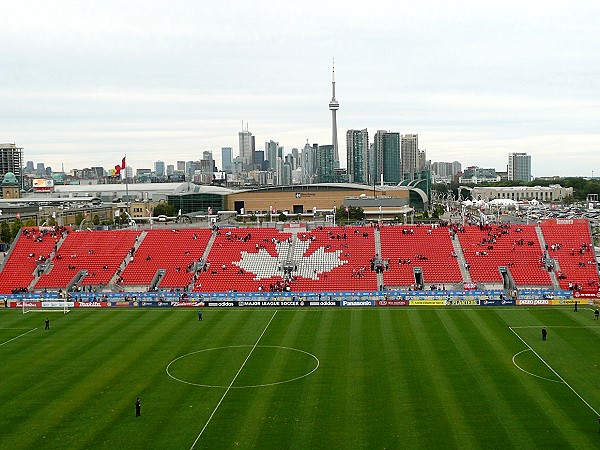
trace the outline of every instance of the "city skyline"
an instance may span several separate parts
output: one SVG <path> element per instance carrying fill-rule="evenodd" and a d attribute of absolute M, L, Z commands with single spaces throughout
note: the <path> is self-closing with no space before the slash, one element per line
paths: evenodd
<path fill-rule="evenodd" d="M 161 1 L 146 9 L 141 2 L 88 4 L 59 1 L 51 5 L 38 1 L 7 4 L 5 30 L 0 40 L 0 55 L 11 69 L 0 73 L 0 140 L 24 148 L 23 159 L 43 162 L 54 169 L 93 166 L 113 167 L 127 153 L 128 165 L 151 168 L 154 161 L 197 160 L 209 149 L 219 166 L 221 147 L 231 147 L 237 157 L 241 120 L 259 143 L 277 141 L 286 153 L 307 143 L 331 146 L 331 58 L 335 55 L 338 144 L 341 166 L 346 167 L 345 131 L 367 129 L 372 137 L 380 130 L 419 135 L 419 144 L 431 161 L 460 161 L 464 164 L 506 170 L 508 153 L 528 153 L 534 161 L 532 176 L 587 176 L 600 173 L 600 135 L 596 122 L 600 115 L 598 63 L 594 57 L 600 36 L 596 21 L 600 7 L 592 2 L 576 1 L 567 5 L 546 4 L 543 8 L 509 1 L 497 6 L 473 2 L 426 2 L 406 8 L 394 2 L 376 1 L 367 12 L 346 2 L 283 4 L 264 2 L 201 5 L 181 1 L 176 9 Z"/>

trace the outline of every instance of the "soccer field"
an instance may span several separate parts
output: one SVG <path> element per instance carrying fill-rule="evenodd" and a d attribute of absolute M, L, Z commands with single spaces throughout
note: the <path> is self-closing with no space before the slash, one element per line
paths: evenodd
<path fill-rule="evenodd" d="M 600 321 L 594 321 L 592 311 L 584 306 L 576 313 L 570 308 L 405 308 L 391 309 L 206 309 L 201 323 L 194 310 L 139 309 L 117 310 L 74 310 L 67 314 L 50 314 L 50 330 L 44 330 L 45 314 L 0 309 L 0 449 L 213 449 L 222 448 L 293 449 L 578 448 L 600 448 L 598 413 L 600 409 Z M 135 398 L 141 397 L 141 417 L 135 417 Z M 543 324 L 548 330 L 548 341 L 540 339 Z"/>

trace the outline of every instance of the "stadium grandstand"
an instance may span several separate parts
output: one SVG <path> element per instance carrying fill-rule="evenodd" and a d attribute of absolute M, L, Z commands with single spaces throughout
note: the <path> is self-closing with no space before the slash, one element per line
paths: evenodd
<path fill-rule="evenodd" d="M 588 220 L 553 220 L 532 225 L 460 225 L 443 223 L 422 225 L 327 226 L 286 228 L 192 228 L 119 230 L 107 231 L 75 230 L 68 227 L 27 227 L 22 229 L 5 255 L 0 272 L 0 293 L 63 291 L 125 292 L 130 291 L 235 292 L 321 292 L 449 289 L 515 289 L 528 288 L 567 289 L 583 293 L 598 293 L 599 278 Z"/>

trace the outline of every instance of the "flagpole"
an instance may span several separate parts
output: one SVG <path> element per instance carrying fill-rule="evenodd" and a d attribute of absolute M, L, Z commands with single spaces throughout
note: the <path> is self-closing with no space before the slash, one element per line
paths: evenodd
<path fill-rule="evenodd" d="M 128 179 L 126 165 L 126 153 L 124 159 L 125 163 L 125 167 L 123 167 L 124 172 L 125 170 L 125 174 L 126 194 L 127 200 L 126 205 L 128 214 L 130 214 L 130 206 L 128 188 Z"/>

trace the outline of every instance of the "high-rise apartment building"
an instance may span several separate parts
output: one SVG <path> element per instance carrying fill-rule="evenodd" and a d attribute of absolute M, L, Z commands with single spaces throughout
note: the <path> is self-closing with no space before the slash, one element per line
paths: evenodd
<path fill-rule="evenodd" d="M 529 182 L 532 178 L 531 171 L 531 156 L 526 153 L 509 153 L 508 168 L 508 180 Z"/>
<path fill-rule="evenodd" d="M 334 170 L 335 166 L 335 154 L 333 145 L 319 145 L 316 154 L 317 164 L 316 168 L 318 181 L 320 183 L 330 183 L 335 182 Z"/>
<path fill-rule="evenodd" d="M 374 169 L 374 183 L 380 183 L 382 175 L 384 183 L 398 183 L 402 181 L 401 172 L 400 133 L 378 130 L 374 137 L 373 145 Z"/>
<path fill-rule="evenodd" d="M 369 184 L 369 139 L 367 129 L 361 130 L 348 130 L 346 134 L 347 164 L 347 172 L 348 178 L 350 183 Z"/>
<path fill-rule="evenodd" d="M 405 174 L 414 174 L 419 168 L 418 134 L 406 134 L 401 136 L 401 169 L 402 177 L 403 179 Z"/>

